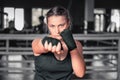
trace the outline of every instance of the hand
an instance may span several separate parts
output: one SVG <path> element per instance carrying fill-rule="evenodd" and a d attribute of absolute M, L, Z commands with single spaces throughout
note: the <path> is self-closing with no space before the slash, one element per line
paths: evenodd
<path fill-rule="evenodd" d="M 76 44 L 72 35 L 72 32 L 68 29 L 66 29 L 59 34 L 62 36 L 63 40 L 66 44 L 68 48 L 69 52 L 70 51 L 76 48 Z"/>
<path fill-rule="evenodd" d="M 61 46 L 62 48 L 60 40 L 50 37 L 47 37 L 47 36 L 43 38 L 42 43 L 47 53 L 48 51 L 59 54 L 61 53 Z"/>
<path fill-rule="evenodd" d="M 42 39 L 42 43 L 44 46 L 46 40 L 47 41 L 49 45 L 50 41 L 53 47 L 54 45 L 57 46 L 57 44 L 61 41 L 57 39 L 50 37 L 46 36 Z"/>
<path fill-rule="evenodd" d="M 57 39 L 61 41 L 62 39 L 62 38 L 59 34 L 57 35 L 52 35 L 48 36 L 56 39 Z"/>

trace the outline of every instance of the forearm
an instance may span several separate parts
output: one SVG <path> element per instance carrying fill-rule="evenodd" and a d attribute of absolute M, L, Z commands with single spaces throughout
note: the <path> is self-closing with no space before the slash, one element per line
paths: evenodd
<path fill-rule="evenodd" d="M 83 76 L 85 72 L 85 64 L 82 54 L 82 46 L 79 41 L 75 41 L 73 37 L 72 32 L 68 29 L 64 29 L 66 30 L 62 31 L 60 35 L 61 35 L 63 40 L 67 46 L 69 51 L 70 51 L 72 61 L 72 65 L 74 72 L 76 75 L 76 76 L 80 77 L 84 77 Z"/>
<path fill-rule="evenodd" d="M 81 77 L 83 77 L 85 73 L 85 69 L 86 69 L 84 60 L 82 55 L 80 55 L 82 54 L 78 52 L 77 48 L 75 49 L 70 52 L 72 64 L 73 70 L 76 76 Z"/>
<path fill-rule="evenodd" d="M 45 52 L 45 50 L 42 44 L 42 43 L 41 39 L 35 39 L 34 41 L 33 39 L 32 45 L 32 49 L 35 55 L 36 54 L 40 54 Z"/>

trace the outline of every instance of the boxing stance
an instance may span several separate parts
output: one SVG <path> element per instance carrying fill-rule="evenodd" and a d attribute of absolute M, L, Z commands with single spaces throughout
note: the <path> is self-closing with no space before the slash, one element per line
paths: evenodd
<path fill-rule="evenodd" d="M 45 38 L 38 38 L 34 39 L 32 43 L 32 47 L 35 58 L 35 75 L 34 80 L 70 80 L 72 79 L 72 75 L 73 73 L 78 77 L 82 78 L 84 76 L 86 67 L 85 64 L 82 52 L 82 46 L 80 42 L 81 41 L 74 40 L 72 33 L 69 28 L 70 28 L 70 23 L 71 23 L 69 14 L 68 12 L 65 8 L 60 6 L 57 6 L 52 8 L 47 12 L 46 16 L 47 24 L 49 31 L 49 35 L 44 37 Z"/>

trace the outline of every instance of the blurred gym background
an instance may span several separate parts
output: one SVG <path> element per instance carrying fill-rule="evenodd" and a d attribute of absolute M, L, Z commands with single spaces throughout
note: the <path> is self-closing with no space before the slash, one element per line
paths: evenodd
<path fill-rule="evenodd" d="M 34 58 L 33 53 L 31 47 L 31 43 L 33 39 L 37 37 L 41 37 L 41 38 L 48 34 L 48 30 L 46 24 L 45 18 L 46 16 L 45 15 L 50 8 L 54 6 L 59 5 L 63 6 L 69 10 L 71 17 L 72 21 L 72 25 L 71 29 L 73 33 L 75 39 L 79 40 L 82 43 L 83 47 L 83 52 L 86 64 L 87 70 L 85 76 L 81 79 L 77 77 L 76 77 L 73 72 L 73 80 L 120 80 L 120 1 L 118 0 L 0 0 L 0 80 L 33 80 L 34 74 Z"/>

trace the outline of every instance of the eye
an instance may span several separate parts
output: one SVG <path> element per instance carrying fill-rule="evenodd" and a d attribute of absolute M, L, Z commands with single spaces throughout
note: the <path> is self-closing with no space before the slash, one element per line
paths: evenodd
<path fill-rule="evenodd" d="M 56 27 L 54 25 L 50 25 L 51 28 Z"/>
<path fill-rule="evenodd" d="M 62 27 L 66 24 L 60 24 L 59 27 Z"/>

